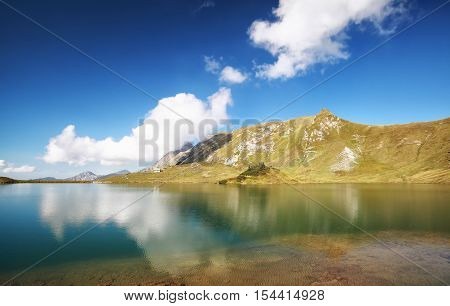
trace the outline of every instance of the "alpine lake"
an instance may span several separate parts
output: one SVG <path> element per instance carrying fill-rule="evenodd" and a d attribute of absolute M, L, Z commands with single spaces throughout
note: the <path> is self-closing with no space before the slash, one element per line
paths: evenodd
<path fill-rule="evenodd" d="M 450 186 L 427 184 L 321 184 L 254 186 L 240 186 L 209 184 L 168 184 L 157 187 L 96 184 L 14 184 L 0 186 L 0 281 L 5 285 L 443 285 L 450 282 Z"/>

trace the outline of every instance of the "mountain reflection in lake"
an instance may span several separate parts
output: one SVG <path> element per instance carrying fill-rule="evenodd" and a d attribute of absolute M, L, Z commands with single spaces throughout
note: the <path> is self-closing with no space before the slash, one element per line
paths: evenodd
<path fill-rule="evenodd" d="M 2 246 L 0 269 L 1 281 L 6 279 L 98 223 L 103 223 L 13 282 L 17 284 L 291 284 L 440 284 L 437 279 L 412 265 L 353 226 L 287 186 L 166 185 L 159 187 L 138 187 L 85 184 L 20 184 L 0 187 L 0 222 L 3 235 L 0 240 Z M 372 233 L 392 248 L 424 266 L 441 279 L 450 280 L 449 258 L 450 210 L 448 186 L 426 185 L 310 184 L 298 187 L 352 223 Z M 380 272 L 379 267 L 387 262 L 392 265 L 391 272 Z M 150 191 L 148 195 L 130 206 L 137 198 Z"/>

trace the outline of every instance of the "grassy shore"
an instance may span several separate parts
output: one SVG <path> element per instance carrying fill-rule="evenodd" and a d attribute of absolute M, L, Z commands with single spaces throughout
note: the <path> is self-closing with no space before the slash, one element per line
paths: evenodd
<path fill-rule="evenodd" d="M 82 181 L 62 180 L 16 180 L 11 178 L 5 177 L 0 177 L 0 185 L 10 184 L 25 183 L 92 183 L 89 181 Z"/>
<path fill-rule="evenodd" d="M 159 173 L 147 172 L 131 173 L 126 175 L 98 180 L 99 183 L 118 184 L 148 184 L 171 183 L 195 183 L 250 184 L 275 184 L 296 183 L 300 184 L 305 183 L 435 183 L 446 184 L 450 183 L 450 171 L 445 169 L 440 169 L 424 171 L 410 175 L 404 172 L 392 169 L 381 171 L 374 169 L 372 171 L 356 170 L 351 172 L 339 173 L 331 173 L 327 171 L 311 171 L 305 168 L 289 167 L 278 169 L 270 167 L 268 171 L 264 171 L 253 173 L 248 173 L 248 168 L 240 167 L 234 167 L 216 164 L 196 163 L 197 164 L 183 165 L 170 167 Z"/>

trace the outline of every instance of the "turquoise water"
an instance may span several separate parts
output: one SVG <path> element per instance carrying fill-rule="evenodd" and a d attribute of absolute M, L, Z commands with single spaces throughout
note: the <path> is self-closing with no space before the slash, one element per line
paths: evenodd
<path fill-rule="evenodd" d="M 443 185 L 333 184 L 301 185 L 296 187 L 346 219 L 346 221 L 320 206 L 289 186 L 165 185 L 158 188 L 91 184 L 17 184 L 0 186 L 0 275 L 5 279 L 30 265 L 100 222 L 101 224 L 38 265 L 37 269 L 68 267 L 93 262 L 105 264 L 115 261 L 125 262 L 129 259 L 140 259 L 160 272 L 174 273 L 174 266 L 184 267 L 196 264 L 218 252 L 227 253 L 263 245 L 282 246 L 281 241 L 287 237 L 345 237 L 350 240 L 363 235 L 353 224 L 373 234 L 391 233 L 389 240 L 399 237 L 408 243 L 409 236 L 433 237 L 433 244 L 438 239 L 437 256 L 448 264 L 450 258 L 448 240 L 450 232 L 450 187 Z M 143 195 L 147 196 L 128 207 L 124 208 Z M 311 243 L 294 247 L 302 249 Z M 443 277 L 449 277 L 445 268 Z M 81 276 L 77 283 L 85 282 Z"/>

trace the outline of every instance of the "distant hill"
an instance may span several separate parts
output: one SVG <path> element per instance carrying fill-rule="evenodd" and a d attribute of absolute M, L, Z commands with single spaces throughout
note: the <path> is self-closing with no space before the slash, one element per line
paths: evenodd
<path fill-rule="evenodd" d="M 105 175 L 97 175 L 94 173 L 90 171 L 86 171 L 79 174 L 75 176 L 68 178 L 65 179 L 65 181 L 93 181 L 101 179 L 111 178 L 114 177 L 121 176 L 131 173 L 127 170 L 123 170 Z"/>
<path fill-rule="evenodd" d="M 7 177 L 0 177 L 0 185 L 9 184 L 17 183 L 18 181 L 15 180 Z"/>
<path fill-rule="evenodd" d="M 55 181 L 59 180 L 54 177 L 42 177 L 44 178 L 40 178 L 29 180 L 32 181 Z"/>
<path fill-rule="evenodd" d="M 130 173 L 130 171 L 126 170 L 122 170 L 120 171 L 119 171 L 105 175 L 101 176 L 100 176 L 96 179 L 101 179 L 113 177 L 120 176 L 122 176 Z"/>
<path fill-rule="evenodd" d="M 63 179 L 66 181 L 93 181 L 99 178 L 100 177 L 90 171 L 84 171 L 86 172 L 79 173 L 79 174 L 69 178 Z"/>
<path fill-rule="evenodd" d="M 184 152 L 174 165 L 167 167 L 162 173 L 135 173 L 127 175 L 127 183 L 156 182 L 218 182 L 225 179 L 236 178 L 250 166 L 263 162 L 270 170 L 271 174 L 278 169 L 281 176 L 300 183 L 317 182 L 394 182 L 417 183 L 450 183 L 450 118 L 429 122 L 377 126 L 354 123 L 338 117 L 327 110 L 323 110 L 315 116 L 303 117 L 281 122 L 272 122 L 241 128 L 229 133 L 219 133 Z M 269 175 L 259 175 L 243 180 L 247 182 L 257 183 L 261 177 L 261 183 L 267 182 Z M 107 182 L 116 183 L 124 182 L 119 178 L 112 178 Z"/>
<path fill-rule="evenodd" d="M 103 176 L 99 176 L 94 173 L 90 171 L 86 171 L 72 177 L 64 179 L 57 179 L 54 177 L 44 177 L 35 179 L 25 180 L 16 180 L 6 177 L 0 177 L 0 184 L 24 183 L 44 183 L 51 182 L 60 183 L 83 182 L 91 182 L 98 179 L 103 179 L 122 176 L 131 173 L 127 170 L 123 170 L 112 173 Z"/>

